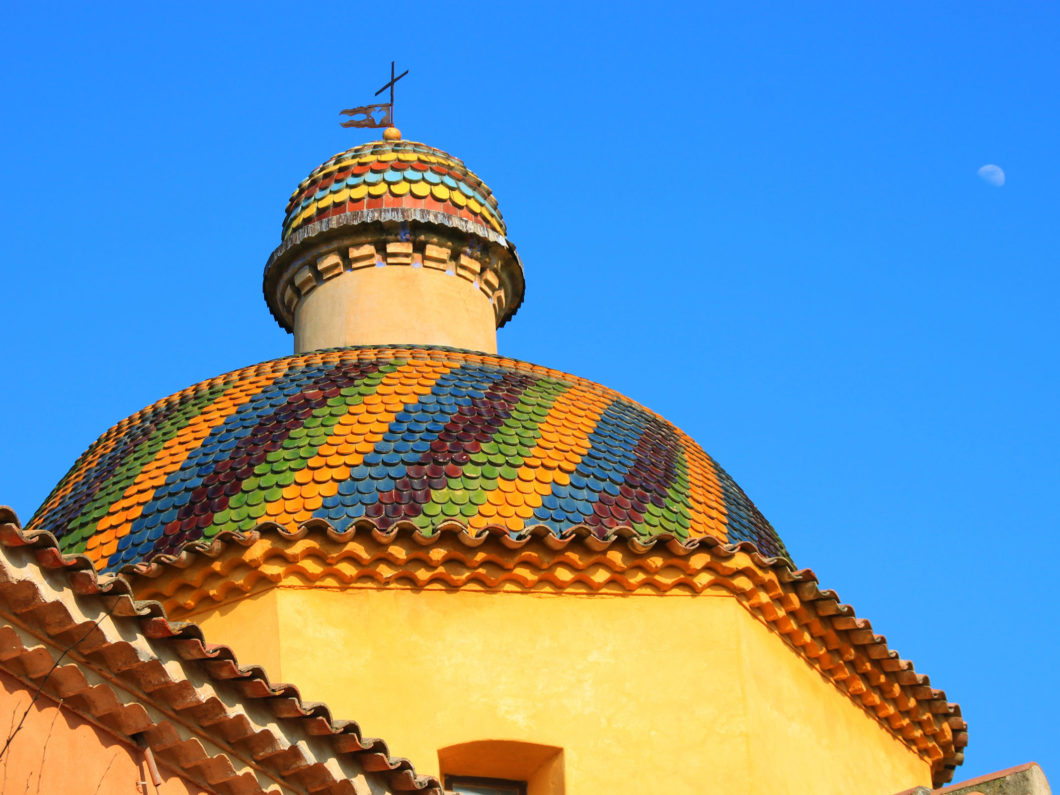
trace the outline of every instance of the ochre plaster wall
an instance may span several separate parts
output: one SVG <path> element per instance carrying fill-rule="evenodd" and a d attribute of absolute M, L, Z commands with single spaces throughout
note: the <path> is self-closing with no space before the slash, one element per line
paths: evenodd
<path fill-rule="evenodd" d="M 355 719 L 368 735 L 384 737 L 393 753 L 409 757 L 420 772 L 438 774 L 438 749 L 478 740 L 514 740 L 562 747 L 566 795 L 638 792 L 699 793 L 706 791 L 751 793 L 880 794 L 930 784 L 930 766 L 891 735 L 727 594 L 603 595 L 355 588 L 282 587 L 275 590 L 278 634 L 272 649 L 254 619 L 240 620 L 241 602 L 230 608 L 224 628 L 199 615 L 210 641 L 229 643 L 244 662 L 279 657 L 273 677 L 296 683 L 305 699 L 326 701 L 336 717 Z M 262 597 L 247 604 L 258 610 Z"/>
<path fill-rule="evenodd" d="M 375 267 L 346 272 L 317 286 L 302 299 L 296 308 L 294 327 L 296 353 L 340 346 L 391 344 L 440 345 L 496 353 L 496 322 L 492 305 L 487 297 L 469 281 L 439 270 L 409 267 Z"/>
<path fill-rule="evenodd" d="M 25 721 L 0 761 L 0 793 L 25 793 L 29 795 L 55 795 L 59 793 L 103 795 L 185 795 L 207 792 L 163 767 L 158 768 L 164 783 L 156 788 L 152 782 L 141 751 L 124 743 L 81 718 L 68 708 L 61 708 L 44 695 L 32 704 L 32 693 L 16 679 L 0 671 L 0 728 L 5 742 L 25 713 Z M 140 782 L 146 782 L 146 791 L 140 787 Z"/>
<path fill-rule="evenodd" d="M 192 620 L 199 624 L 208 640 L 213 643 L 221 643 L 232 646 L 242 664 L 253 664 L 262 666 L 272 681 L 281 681 L 280 636 L 276 589 L 268 589 L 219 605 L 211 603 L 205 611 L 180 616 L 181 620 Z"/>
<path fill-rule="evenodd" d="M 744 611 L 745 620 L 738 621 L 740 653 L 744 662 L 741 683 L 748 706 L 751 758 L 751 778 L 762 792 L 865 793 L 885 795 L 918 785 L 931 787 L 930 766 L 798 656 L 773 632 Z M 792 770 L 798 772 L 803 783 L 796 787 L 792 780 Z"/>

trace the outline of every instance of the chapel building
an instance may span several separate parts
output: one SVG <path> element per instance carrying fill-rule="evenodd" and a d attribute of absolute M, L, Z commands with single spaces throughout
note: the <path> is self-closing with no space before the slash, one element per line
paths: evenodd
<path fill-rule="evenodd" d="M 273 316 L 294 338 L 294 354 L 211 378 L 150 405 L 108 430 L 80 457 L 23 530 L 8 516 L 10 548 L 55 549 L 51 567 L 91 580 L 93 599 L 119 583 L 128 604 L 153 605 L 165 622 L 115 634 L 191 638 L 178 648 L 205 664 L 217 643 L 231 659 L 260 666 L 256 694 L 274 706 L 275 721 L 297 720 L 284 750 L 325 734 L 331 743 L 298 757 L 331 772 L 319 792 L 348 776 L 349 792 L 446 791 L 479 795 L 596 795 L 602 793 L 790 793 L 890 795 L 944 786 L 962 761 L 968 731 L 959 709 L 807 569 L 797 569 L 779 535 L 725 470 L 677 426 L 604 385 L 497 354 L 496 329 L 513 318 L 524 297 L 524 269 L 491 189 L 457 158 L 388 129 L 382 138 L 330 157 L 297 186 L 287 205 L 280 242 L 264 268 L 264 296 Z M 316 791 L 306 783 L 262 785 L 251 746 L 247 764 L 263 791 Z M 201 776 L 186 791 L 241 791 Z M 279 707 L 276 681 L 293 683 L 295 706 Z M 327 721 L 312 723 L 312 701 L 327 704 Z M 359 729 L 337 729 L 330 716 L 355 718 Z"/>

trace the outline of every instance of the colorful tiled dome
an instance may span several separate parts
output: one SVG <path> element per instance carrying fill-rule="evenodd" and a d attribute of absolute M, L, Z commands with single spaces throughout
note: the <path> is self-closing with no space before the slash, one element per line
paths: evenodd
<path fill-rule="evenodd" d="M 401 140 L 399 131 L 389 128 L 389 138 L 360 145 L 329 158 L 300 183 L 288 202 L 279 245 L 271 254 L 264 270 L 264 294 L 274 317 L 283 328 L 293 330 L 294 304 L 311 288 L 345 270 L 384 264 L 386 245 L 416 243 L 416 253 L 404 252 L 406 261 L 430 268 L 450 269 L 471 280 L 496 303 L 496 327 L 502 326 L 517 312 L 525 290 L 522 264 L 510 240 L 497 201 L 489 187 L 457 158 L 441 150 L 420 143 Z M 357 264 L 327 255 L 350 251 L 350 247 L 360 252 Z M 419 251 L 426 242 L 445 252 L 444 256 Z M 364 243 L 379 245 L 378 252 L 365 255 Z"/>
<path fill-rule="evenodd" d="M 300 183 L 288 202 L 282 233 L 284 240 L 305 225 L 321 219 L 356 211 L 398 207 L 434 210 L 483 226 L 503 237 L 506 230 L 497 202 L 488 186 L 458 159 L 440 150 L 416 142 L 398 140 L 372 142 L 354 147 L 327 160 Z"/>
<path fill-rule="evenodd" d="M 407 521 L 428 536 L 449 520 L 476 532 L 495 525 L 517 535 L 541 525 L 559 537 L 580 524 L 603 538 L 623 527 L 646 539 L 668 534 L 683 540 L 710 535 L 728 542 L 751 541 L 766 555 L 788 557 L 782 541 L 734 481 L 690 438 L 665 420 L 606 387 L 546 368 L 498 356 L 446 349 L 395 347 L 337 349 L 285 357 L 203 381 L 142 410 L 107 431 L 79 459 L 35 515 L 29 526 L 56 533 L 65 552 L 85 553 L 104 571 L 178 551 L 185 543 L 274 521 L 289 528 L 316 517 L 342 530 L 365 518 L 383 528 Z"/>

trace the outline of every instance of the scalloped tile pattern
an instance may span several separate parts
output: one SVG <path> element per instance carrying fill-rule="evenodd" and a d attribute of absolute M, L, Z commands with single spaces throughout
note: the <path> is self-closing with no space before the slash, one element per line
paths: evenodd
<path fill-rule="evenodd" d="M 442 151 L 416 142 L 404 141 L 391 142 L 377 141 L 355 147 L 331 158 L 312 172 L 293 193 L 287 206 L 282 235 L 283 240 L 300 227 L 318 220 L 348 212 L 397 207 L 420 208 L 448 213 L 483 225 L 505 236 L 506 228 L 495 198 L 489 188 L 458 159 Z"/>
<path fill-rule="evenodd" d="M 203 381 L 142 410 L 107 431 L 76 462 L 28 525 L 55 533 L 65 553 L 86 553 L 100 570 L 114 570 L 228 531 L 246 531 L 267 520 L 292 528 L 312 518 L 324 518 L 340 531 L 365 518 L 382 528 L 409 521 L 427 536 L 448 520 L 475 531 L 499 526 L 515 536 L 539 525 L 559 536 L 580 525 L 603 537 L 624 526 L 645 539 L 667 532 L 682 539 L 712 536 L 726 542 L 751 541 L 767 556 L 789 557 L 778 535 L 732 479 L 690 438 L 665 420 L 606 387 L 546 368 L 498 356 L 446 349 L 392 346 L 338 349 L 285 357 Z"/>

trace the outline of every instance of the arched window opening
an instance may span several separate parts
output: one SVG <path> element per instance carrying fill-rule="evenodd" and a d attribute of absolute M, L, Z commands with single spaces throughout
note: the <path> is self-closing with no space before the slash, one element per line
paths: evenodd
<path fill-rule="evenodd" d="M 527 783 L 522 781 L 466 776 L 446 776 L 443 784 L 447 792 L 451 792 L 457 795 L 527 795 Z"/>
<path fill-rule="evenodd" d="M 565 795 L 562 747 L 507 740 L 481 740 L 446 747 L 439 750 L 439 766 L 444 787 L 447 791 L 464 795 Z"/>

